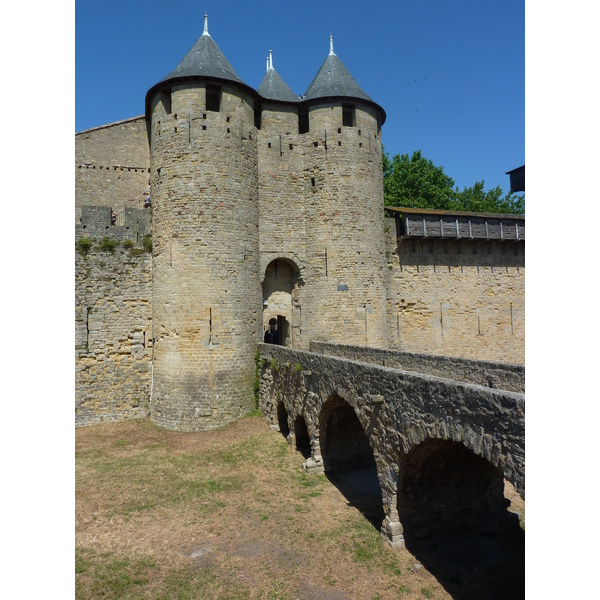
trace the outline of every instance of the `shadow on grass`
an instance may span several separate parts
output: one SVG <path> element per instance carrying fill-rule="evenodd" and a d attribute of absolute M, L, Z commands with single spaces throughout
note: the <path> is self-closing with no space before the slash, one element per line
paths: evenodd
<path fill-rule="evenodd" d="M 371 466 L 325 472 L 325 476 L 344 496 L 347 500 L 349 505 L 358 509 L 364 516 L 376 529 L 380 530 L 384 516 L 382 494 L 375 466 Z"/>
<path fill-rule="evenodd" d="M 509 515 L 506 525 L 502 531 L 492 533 L 468 532 L 459 535 L 440 537 L 433 534 L 430 539 L 407 542 L 406 547 L 438 581 L 455 600 L 519 600 L 525 598 L 525 532 L 520 528 L 517 515 Z"/>

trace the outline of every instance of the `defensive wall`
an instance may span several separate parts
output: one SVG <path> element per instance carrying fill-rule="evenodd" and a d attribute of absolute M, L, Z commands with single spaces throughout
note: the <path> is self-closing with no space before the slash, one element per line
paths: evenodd
<path fill-rule="evenodd" d="M 75 258 L 75 423 L 81 425 L 148 415 L 151 393 L 152 351 L 151 291 L 152 271 L 151 255 L 143 248 L 143 238 L 150 233 L 150 211 L 128 209 L 122 227 L 111 224 L 111 207 L 83 207 L 82 223 L 76 226 L 76 240 L 89 240 L 89 248 L 79 243 Z"/>
<path fill-rule="evenodd" d="M 443 211 L 436 211 L 437 231 L 431 226 L 425 230 L 407 232 L 399 217 L 385 219 L 387 314 L 387 348 L 401 351 L 524 364 L 525 357 L 525 262 L 524 215 L 517 216 L 521 231 L 519 239 L 515 239 L 515 215 L 504 215 L 503 220 L 512 224 L 513 238 L 507 236 L 508 225 L 504 227 L 503 238 L 497 226 L 497 236 L 491 227 L 475 229 L 475 222 L 484 222 L 484 214 L 473 217 L 466 213 L 444 213 L 452 221 L 441 235 L 439 222 Z M 429 211 L 415 209 L 421 218 Z M 407 214 L 409 209 L 397 209 Z"/>
<path fill-rule="evenodd" d="M 308 445 L 310 456 L 303 465 L 307 472 L 334 472 L 372 463 L 376 469 L 384 515 L 382 533 L 393 545 L 404 546 L 405 537 L 427 537 L 433 530 L 456 527 L 493 527 L 507 517 L 503 491 L 503 479 L 510 481 L 523 498 L 525 493 L 524 438 L 524 396 L 518 393 L 334 356 L 263 344 L 260 348 L 260 406 L 273 428 L 284 432 L 291 443 Z"/>
<path fill-rule="evenodd" d="M 298 108 L 263 105 L 261 125 L 258 131 L 261 276 L 263 280 L 263 297 L 266 301 L 265 326 L 270 314 L 269 279 L 274 268 L 268 270 L 275 260 L 291 265 L 289 312 L 292 331 L 289 335 L 289 346 L 308 349 L 308 340 L 319 339 L 386 347 L 383 227 L 381 169 L 381 136 L 375 111 L 365 106 L 355 108 L 353 126 L 343 126 L 342 104 L 322 103 L 308 108 L 309 130 L 298 134 Z"/>
<path fill-rule="evenodd" d="M 82 205 L 110 206 L 117 214 L 127 208 L 140 207 L 144 192 L 150 192 L 150 158 L 148 136 L 145 116 L 141 116 L 89 129 L 75 134 L 75 222 L 80 223 Z"/>

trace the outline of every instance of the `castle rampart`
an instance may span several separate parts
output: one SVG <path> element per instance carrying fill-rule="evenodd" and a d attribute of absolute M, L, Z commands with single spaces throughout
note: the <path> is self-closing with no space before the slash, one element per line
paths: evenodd
<path fill-rule="evenodd" d="M 75 137 L 75 193 L 76 223 L 80 222 L 82 205 L 110 206 L 117 214 L 126 208 L 139 207 L 143 200 L 142 193 L 150 191 L 149 176 L 150 159 L 147 128 L 145 116 L 138 117 L 91 129 L 77 133 Z"/>
<path fill-rule="evenodd" d="M 101 249 L 96 238 L 89 250 L 76 252 L 75 273 L 75 300 L 76 304 L 75 323 L 76 387 L 75 424 L 88 424 L 125 418 L 146 416 L 149 412 L 152 362 L 151 282 L 152 278 L 151 255 L 141 250 L 135 252 L 120 245 L 113 249 Z"/>
<path fill-rule="evenodd" d="M 515 240 L 426 237 L 401 236 L 398 218 L 386 218 L 386 270 L 388 347 L 394 350 L 524 364 L 525 353 L 525 308 L 524 304 L 525 280 L 525 240 Z"/>

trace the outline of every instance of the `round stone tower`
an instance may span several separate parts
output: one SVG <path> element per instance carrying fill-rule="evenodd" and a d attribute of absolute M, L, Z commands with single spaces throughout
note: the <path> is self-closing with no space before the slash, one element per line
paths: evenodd
<path fill-rule="evenodd" d="M 330 37 L 330 53 L 302 98 L 299 110 L 299 127 L 306 140 L 304 162 L 307 274 L 305 280 L 303 316 L 308 319 L 308 339 L 378 347 L 386 347 L 386 294 L 383 268 L 385 264 L 381 126 L 385 119 L 385 111 L 363 91 L 333 51 L 333 41 Z"/>
<path fill-rule="evenodd" d="M 261 325 L 261 290 L 259 274 L 258 229 L 259 225 L 257 184 L 258 174 L 255 117 L 256 92 L 243 83 L 209 34 L 205 15 L 204 33 L 173 72 L 151 88 L 146 95 L 146 116 L 149 127 L 151 162 L 151 197 L 153 216 L 153 283 L 152 310 L 154 349 L 151 419 L 162 427 L 190 431 L 214 428 L 236 419 L 253 408 L 254 355 Z"/>

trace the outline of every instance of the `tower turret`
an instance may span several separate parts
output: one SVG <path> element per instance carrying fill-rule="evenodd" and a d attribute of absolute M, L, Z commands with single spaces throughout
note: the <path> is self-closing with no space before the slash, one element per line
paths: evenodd
<path fill-rule="evenodd" d="M 208 23 L 205 15 L 204 32 L 176 68 L 147 92 L 146 99 L 146 117 L 149 123 L 151 156 L 151 193 L 153 216 L 153 312 L 154 364 L 151 414 L 153 421 L 168 428 L 186 430 L 211 429 L 233 420 L 253 409 L 254 354 L 260 328 L 259 319 L 261 295 L 258 267 L 258 218 L 256 129 L 254 124 L 256 93 L 240 79 L 208 32 Z"/>
<path fill-rule="evenodd" d="M 306 221 L 306 253 L 309 258 L 304 296 L 307 310 L 302 311 L 309 324 L 309 339 L 383 347 L 386 343 L 386 300 L 384 274 L 384 240 L 381 125 L 385 119 L 385 112 L 360 87 L 334 52 L 331 36 L 329 54 L 302 99 L 300 119 L 305 112 L 305 133 L 308 142 L 305 157 Z"/>

